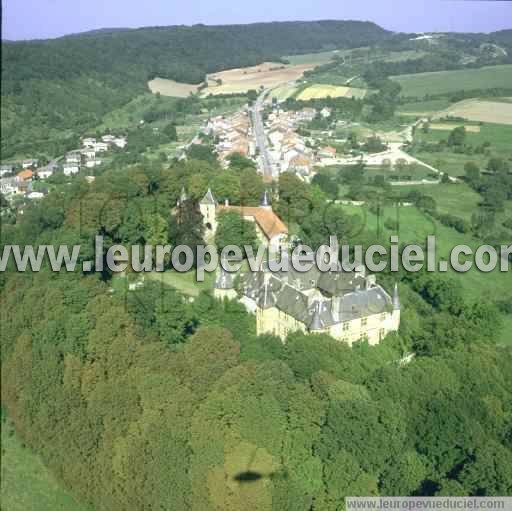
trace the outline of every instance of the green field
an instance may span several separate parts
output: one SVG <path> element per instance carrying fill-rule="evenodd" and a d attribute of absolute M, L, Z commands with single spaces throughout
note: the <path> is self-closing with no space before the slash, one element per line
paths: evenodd
<path fill-rule="evenodd" d="M 148 274 L 147 277 L 152 280 L 173 287 L 188 296 L 195 297 L 199 295 L 201 291 L 205 291 L 212 290 L 215 279 L 215 273 L 205 273 L 205 280 L 202 282 L 198 282 L 196 278 L 196 272 L 192 271 L 184 273 L 179 273 L 175 271 L 169 271 L 165 272 L 153 272 Z"/>
<path fill-rule="evenodd" d="M 38 457 L 27 448 L 23 447 L 10 425 L 2 420 L 1 433 L 2 458 L 1 469 L 1 495 L 0 508 L 4 511 L 91 511 L 90 507 L 80 504 L 67 492 L 63 489 Z"/>
<path fill-rule="evenodd" d="M 445 226 L 427 216 L 414 207 L 402 207 L 398 209 L 399 227 L 398 234 L 400 243 L 416 243 L 424 245 L 428 235 L 435 235 L 436 241 L 438 260 L 442 259 L 448 261 L 451 249 L 458 245 L 467 245 L 474 250 L 482 243 L 468 235 L 459 233 L 453 229 Z M 459 281 L 463 287 L 468 301 L 487 300 L 492 301 L 512 289 L 512 273 L 502 273 L 498 270 L 488 273 L 483 273 L 473 267 L 468 273 L 458 273 L 450 269 L 446 273 L 446 275 Z M 365 224 L 369 230 L 377 231 L 378 218 L 365 208 L 354 206 L 344 206 L 349 213 L 356 214 L 365 218 Z M 389 206 L 383 210 L 380 221 L 380 230 L 383 240 L 389 240 L 389 236 L 396 233 L 384 228 L 384 220 L 389 219 L 397 220 L 397 208 Z M 510 331 L 505 328 L 499 342 L 512 342 Z M 512 324 L 512 316 L 504 316 L 507 326 Z M 452 211 L 453 215 L 458 212 Z"/>
<path fill-rule="evenodd" d="M 395 76 L 391 78 L 398 82 L 402 87 L 402 96 L 409 97 L 423 97 L 428 94 L 443 94 L 463 90 L 468 90 L 498 88 L 510 88 L 512 85 L 512 65 L 503 65 L 499 66 L 492 66 L 479 69 L 433 72 Z"/>
<path fill-rule="evenodd" d="M 329 97 L 333 98 L 342 97 L 354 97 L 362 100 L 366 94 L 366 90 L 344 86 L 333 85 L 329 84 L 313 84 L 302 91 L 297 97 L 298 100 L 302 100 L 304 101 L 312 99 Z"/>
<path fill-rule="evenodd" d="M 270 96 L 275 99 L 279 101 L 283 101 L 287 99 L 293 95 L 297 89 L 297 86 L 293 85 L 289 85 L 285 84 L 276 88 L 271 91 Z"/>
<path fill-rule="evenodd" d="M 477 146 L 487 142 L 491 144 L 490 149 L 492 154 L 505 157 L 512 157 L 512 126 L 508 125 L 492 124 L 484 124 L 480 126 L 480 132 L 476 133 L 467 131 L 466 135 L 465 144 L 468 145 Z M 437 142 L 448 139 L 450 132 L 449 130 L 430 130 L 425 134 L 422 129 L 417 129 L 415 135 L 415 141 L 433 142 Z M 461 155 L 466 157 L 466 161 L 471 160 L 473 155 Z M 454 129 L 462 123 L 453 123 Z M 442 159 L 444 153 L 435 153 Z"/>
<path fill-rule="evenodd" d="M 420 188 L 416 186 L 407 187 L 409 186 L 400 187 L 400 193 L 405 196 L 412 191 L 419 191 L 434 198 L 436 202 L 438 211 L 444 214 L 452 214 L 460 217 L 470 222 L 472 214 L 473 214 L 481 201 L 481 196 L 464 183 L 458 183 L 456 184 L 425 185 Z"/>
<path fill-rule="evenodd" d="M 335 55 L 341 53 L 337 50 L 328 51 L 313 53 L 303 54 L 288 56 L 284 56 L 283 59 L 289 61 L 291 65 L 297 65 L 310 64 L 321 65 L 331 61 Z"/>
<path fill-rule="evenodd" d="M 450 102 L 446 99 L 434 99 L 436 100 L 417 101 L 404 103 L 398 107 L 398 114 L 415 115 L 421 116 L 424 115 L 429 115 L 445 109 L 450 106 Z"/>

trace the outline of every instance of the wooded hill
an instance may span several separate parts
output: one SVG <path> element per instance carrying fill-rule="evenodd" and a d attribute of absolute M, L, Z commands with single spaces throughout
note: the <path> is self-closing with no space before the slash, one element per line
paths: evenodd
<path fill-rule="evenodd" d="M 270 60 L 278 60 L 284 55 L 336 48 L 375 44 L 390 37 L 391 33 L 370 22 L 344 21 L 320 21 L 313 22 L 260 23 L 251 25 L 211 26 L 198 25 L 191 27 L 182 26 L 98 31 L 48 40 L 2 43 L 2 158 L 43 154 L 68 146 L 62 139 L 97 126 L 106 113 L 123 105 L 138 94 L 147 91 L 147 81 L 157 76 L 182 82 L 201 83 L 206 74 L 226 69 L 253 65 Z"/>

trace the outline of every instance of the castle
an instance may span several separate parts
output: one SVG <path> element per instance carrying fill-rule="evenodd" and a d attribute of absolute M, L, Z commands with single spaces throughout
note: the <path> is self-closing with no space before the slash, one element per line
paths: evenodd
<path fill-rule="evenodd" d="M 234 299 L 241 293 L 240 301 L 244 304 L 248 311 L 256 314 L 257 326 L 257 334 L 271 334 L 280 337 L 284 342 L 289 334 L 296 331 L 312 333 L 324 333 L 350 345 L 359 340 L 366 340 L 372 345 L 378 344 L 389 332 L 397 331 L 400 324 L 400 301 L 396 284 L 392 298 L 376 281 L 375 276 L 366 276 L 364 267 L 359 267 L 353 272 L 332 272 L 322 273 L 314 266 L 309 272 L 298 272 L 290 266 L 288 271 L 271 272 L 267 263 L 261 272 L 242 274 L 241 284 L 238 294 L 234 287 L 233 275 L 220 268 L 217 274 L 214 295 L 220 299 L 227 298 Z"/>
<path fill-rule="evenodd" d="M 377 283 L 374 275 L 366 275 L 365 267 L 359 267 L 353 272 L 336 271 L 332 272 L 321 272 L 315 265 L 307 272 L 296 271 L 290 263 L 288 271 L 274 271 L 269 262 L 265 262 L 260 271 L 242 274 L 239 287 L 235 283 L 235 275 L 226 271 L 220 266 L 217 273 L 213 295 L 219 299 L 239 299 L 248 311 L 256 315 L 258 335 L 271 334 L 280 337 L 284 342 L 289 334 L 298 331 L 313 333 L 324 333 L 350 345 L 360 340 L 366 340 L 372 345 L 378 344 L 387 334 L 398 330 L 400 323 L 400 303 L 397 285 L 392 297 Z M 210 238 L 215 234 L 218 224 L 218 215 L 224 211 L 234 211 L 241 214 L 244 219 L 255 223 L 259 240 L 264 246 L 277 249 L 288 248 L 288 231 L 286 226 L 272 210 L 267 191 L 263 196 L 259 207 L 230 206 L 228 202 L 220 206 L 209 188 L 199 205 L 206 231 L 205 238 Z"/>
<path fill-rule="evenodd" d="M 200 211 L 203 217 L 203 221 L 205 228 L 205 238 L 208 239 L 214 236 L 218 225 L 218 215 L 223 212 L 228 211 L 238 212 L 245 220 L 255 223 L 257 236 L 260 243 L 267 247 L 277 248 L 287 245 L 288 229 L 281 219 L 273 212 L 268 193 L 264 193 L 259 207 L 233 206 L 226 200 L 224 205 L 219 205 L 210 188 L 207 192 L 199 204 Z"/>

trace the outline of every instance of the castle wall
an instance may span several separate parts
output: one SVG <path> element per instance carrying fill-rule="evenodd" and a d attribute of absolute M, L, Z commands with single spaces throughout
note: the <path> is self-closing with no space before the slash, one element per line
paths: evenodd
<path fill-rule="evenodd" d="M 400 319 L 400 311 L 380 313 L 336 324 L 331 327 L 326 329 L 325 333 L 340 341 L 345 342 L 351 345 L 363 338 L 367 339 L 370 345 L 377 345 L 388 333 L 398 330 Z M 265 334 L 272 334 L 280 337 L 284 342 L 289 334 L 298 331 L 307 332 L 308 329 L 305 324 L 297 320 L 291 316 L 274 307 L 267 309 L 257 308 L 256 312 L 257 322 L 257 331 L 258 335 Z"/>

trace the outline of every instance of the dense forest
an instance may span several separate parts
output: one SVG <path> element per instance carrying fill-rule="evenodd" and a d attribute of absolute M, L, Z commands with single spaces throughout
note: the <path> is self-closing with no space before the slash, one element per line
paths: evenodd
<path fill-rule="evenodd" d="M 2 158 L 44 150 L 57 144 L 65 150 L 73 144 L 62 141 L 99 124 L 103 115 L 127 102 L 138 94 L 147 91 L 147 81 L 157 76 L 198 84 L 204 81 L 206 74 L 226 69 L 254 65 L 268 60 L 279 61 L 284 55 L 344 47 L 348 48 L 379 43 L 391 37 L 390 33 L 372 23 L 352 21 L 320 21 L 316 22 L 292 22 L 223 26 L 207 26 L 203 25 L 147 28 L 132 30 L 98 31 L 51 40 L 2 43 Z"/>
<path fill-rule="evenodd" d="M 398 277 L 403 305 L 402 328 L 374 348 L 362 342 L 351 348 L 326 336 L 291 334 L 285 344 L 271 336 L 256 336 L 254 318 L 236 301 L 220 302 L 204 291 L 192 301 L 170 286 L 148 279 L 138 291 L 122 291 L 133 274 L 115 278 L 110 274 L 52 273 L 46 267 L 36 274 L 12 272 L 2 273 L 0 305 L 2 324 L 2 403 L 22 440 L 37 452 L 64 484 L 98 511 L 156 509 L 211 511 L 240 510 L 340 511 L 346 495 L 509 495 L 512 491 L 512 351 L 493 342 L 500 325 L 494 304 L 467 301 L 459 285 L 446 277 L 424 274 L 379 275 L 379 281 L 389 288 Z M 90 258 L 95 234 L 105 235 L 106 244 L 186 243 L 192 246 L 202 238 L 202 222 L 195 205 L 210 184 L 218 197 L 229 197 L 232 203 L 255 203 L 264 185 L 254 168 L 242 168 L 239 159 L 224 171 L 205 152 L 169 168 L 147 162 L 123 171 L 107 171 L 90 186 L 78 177 L 63 195 L 56 192 L 27 210 L 16 225 L 4 225 L 2 243 L 81 244 L 85 256 Z M 298 226 L 305 241 L 315 246 L 326 241 L 334 228 L 338 237 L 367 244 L 375 242 L 376 233 L 360 231 L 357 220 L 332 204 L 324 216 L 327 197 L 317 186 L 309 187 L 293 176 L 284 174 L 273 206 L 287 222 Z M 175 209 L 183 185 L 191 199 Z M 407 352 L 417 353 L 409 364 L 400 361 Z"/>

